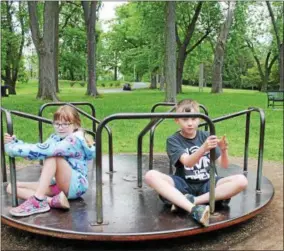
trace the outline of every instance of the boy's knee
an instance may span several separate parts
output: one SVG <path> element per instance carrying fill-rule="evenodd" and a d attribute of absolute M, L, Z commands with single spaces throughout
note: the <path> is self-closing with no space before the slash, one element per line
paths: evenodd
<path fill-rule="evenodd" d="M 246 189 L 246 188 L 248 184 L 248 182 L 247 178 L 243 175 L 238 175 L 238 184 L 240 188 L 240 190 L 242 190 Z"/>
<path fill-rule="evenodd" d="M 145 176 L 145 180 L 146 184 L 150 185 L 155 179 L 156 181 L 156 178 L 158 175 L 159 174 L 158 171 L 154 170 L 151 170 L 147 172 Z"/>

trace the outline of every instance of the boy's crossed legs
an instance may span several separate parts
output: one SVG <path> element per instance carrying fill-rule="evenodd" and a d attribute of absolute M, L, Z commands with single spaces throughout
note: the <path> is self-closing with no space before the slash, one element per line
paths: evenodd
<path fill-rule="evenodd" d="M 196 197 L 194 197 L 191 195 L 186 197 L 180 190 L 185 190 L 182 188 L 176 188 L 175 182 L 171 176 L 162 173 L 155 170 L 151 170 L 146 173 L 145 178 L 145 182 L 157 192 L 161 196 L 175 205 L 183 209 L 191 214 L 193 218 L 205 226 L 209 225 L 209 206 L 201 205 L 199 204 L 205 204 L 209 202 L 209 192 Z M 219 179 L 216 185 L 215 192 L 215 197 L 216 201 L 219 200 L 229 199 L 247 187 L 247 179 L 242 175 L 235 175 Z M 194 203 L 191 202 L 194 201 Z"/>

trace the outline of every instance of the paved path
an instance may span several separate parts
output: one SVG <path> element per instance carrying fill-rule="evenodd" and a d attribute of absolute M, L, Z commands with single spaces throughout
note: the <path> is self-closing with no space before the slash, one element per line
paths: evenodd
<path fill-rule="evenodd" d="M 98 87 L 98 92 L 101 93 L 115 93 L 124 92 L 131 93 L 131 91 L 123 91 L 123 89 L 121 88 L 117 88 L 103 89 L 99 89 Z M 143 82 L 134 82 L 132 86 L 132 90 L 137 89 L 147 88 L 148 86 L 148 84 Z"/>

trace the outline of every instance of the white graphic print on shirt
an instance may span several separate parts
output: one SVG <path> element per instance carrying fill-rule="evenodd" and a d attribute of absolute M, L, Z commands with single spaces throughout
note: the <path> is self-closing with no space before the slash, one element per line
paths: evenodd
<path fill-rule="evenodd" d="M 208 168 L 210 163 L 209 152 L 206 152 L 200 159 L 198 163 L 196 163 L 193 167 L 189 167 L 184 165 L 185 174 L 185 178 L 187 179 L 196 180 L 207 180 L 211 177 L 210 176 L 208 172 Z M 190 149 L 186 148 L 187 153 L 191 155 L 192 154 L 198 150 L 200 148 L 197 146 L 192 146 Z"/>

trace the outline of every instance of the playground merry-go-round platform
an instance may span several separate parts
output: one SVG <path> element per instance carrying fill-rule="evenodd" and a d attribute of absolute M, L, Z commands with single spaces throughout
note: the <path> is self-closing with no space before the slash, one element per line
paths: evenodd
<path fill-rule="evenodd" d="M 46 213 L 24 217 L 13 217 L 8 212 L 11 207 L 11 196 L 4 191 L 7 183 L 3 183 L 1 201 L 1 219 L 3 223 L 22 230 L 62 238 L 107 241 L 134 241 L 172 238 L 192 235 L 224 228 L 245 221 L 261 212 L 272 200 L 274 193 L 273 185 L 266 177 L 262 177 L 262 187 L 261 192 L 256 192 L 256 174 L 249 171 L 246 175 L 249 180 L 247 189 L 233 198 L 227 207 L 216 207 L 214 214 L 210 216 L 210 223 L 208 227 L 202 227 L 184 212 L 172 213 L 158 198 L 157 194 L 143 183 L 142 189 L 137 187 L 137 154 L 120 154 L 113 157 L 114 173 L 109 173 L 107 156 L 103 156 L 103 224 L 97 224 L 96 213 L 96 178 L 95 171 L 90 167 L 88 178 L 90 183 L 87 193 L 77 200 L 70 201 L 71 209 L 67 211 L 52 209 Z M 40 165 L 31 165 L 17 171 L 17 181 L 37 181 L 40 173 Z M 154 169 L 167 173 L 169 164 L 167 155 L 154 155 Z M 242 168 L 232 164 L 229 169 L 218 169 L 218 174 L 224 176 L 242 173 Z M 143 175 L 147 169 L 148 156 L 142 156 Z"/>
<path fill-rule="evenodd" d="M 90 164 L 88 177 L 90 186 L 87 192 L 79 199 L 70 201 L 71 210 L 67 211 L 52 209 L 46 213 L 24 217 L 14 217 L 9 214 L 9 209 L 17 204 L 16 194 L 10 195 L 6 193 L 7 181 L 11 181 L 15 189 L 15 181 L 38 181 L 40 174 L 41 166 L 37 163 L 15 171 L 15 158 L 9 158 L 10 168 L 10 177 L 7 177 L 6 170 L 5 158 L 1 158 L 2 180 L 1 209 L 1 219 L 3 223 L 22 230 L 40 234 L 62 238 L 84 240 L 109 241 L 134 241 L 163 239 L 194 235 L 228 227 L 245 221 L 260 213 L 272 200 L 274 193 L 274 188 L 269 179 L 262 175 L 262 164 L 265 124 L 264 112 L 258 108 L 251 108 L 210 120 L 206 107 L 200 105 L 206 114 L 171 113 L 172 109 L 167 113 L 155 113 L 155 108 L 159 106 L 173 106 L 175 103 L 158 103 L 153 106 L 150 113 L 113 114 L 100 122 L 95 117 L 95 110 L 90 103 L 83 102 L 67 103 L 76 108 L 80 114 L 93 121 L 93 128 L 87 132 L 96 137 L 96 161 L 95 165 Z M 208 228 L 198 225 L 186 212 L 171 213 L 169 208 L 165 207 L 155 192 L 144 184 L 142 178 L 147 170 L 154 169 L 166 173 L 172 172 L 167 155 L 154 155 L 153 152 L 155 128 L 166 118 L 199 117 L 205 120 L 209 127 L 211 136 L 215 134 L 214 123 L 237 117 L 246 115 L 245 129 L 244 160 L 242 167 L 231 164 L 228 169 L 217 169 L 218 175 L 225 176 L 244 173 L 248 180 L 248 187 L 242 192 L 232 198 L 228 206 L 224 207 L 214 207 L 214 192 L 210 193 L 210 208 L 211 214 Z M 137 154 L 119 154 L 113 155 L 112 134 L 111 129 L 107 126 L 108 122 L 123 119 L 150 119 L 149 123 L 140 133 L 137 140 L 138 145 Z M 257 112 L 260 116 L 258 165 L 256 174 L 248 168 L 248 150 L 250 130 L 250 116 L 252 112 Z M 52 124 L 51 120 L 42 117 L 43 109 L 52 106 L 56 106 L 66 104 L 61 102 L 44 104 L 40 109 L 38 116 L 16 111 L 11 111 L 1 108 L 1 113 L 6 115 L 7 132 L 13 135 L 13 125 L 11 115 L 27 118 L 39 122 L 39 136 L 42 141 L 42 123 Z M 142 154 L 142 143 L 144 135 L 150 131 L 149 157 Z M 102 155 L 102 128 L 108 131 L 108 155 Z M 214 177 L 215 169 L 214 157 L 216 152 L 211 149 L 210 154 L 211 167 L 210 171 L 211 177 Z M 91 107 L 91 116 L 74 105 L 86 105 Z M 4 157 L 3 138 L 1 138 L 1 152 Z M 1 135 L 3 136 L 3 120 L 1 120 Z M 96 130 L 95 123 L 99 124 Z"/>

